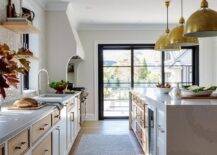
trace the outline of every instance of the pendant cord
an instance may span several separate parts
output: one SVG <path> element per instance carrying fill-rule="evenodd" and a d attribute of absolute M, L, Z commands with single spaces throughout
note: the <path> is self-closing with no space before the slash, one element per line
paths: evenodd
<path fill-rule="evenodd" d="M 183 17 L 183 0 L 181 0 L 181 17 Z"/>
<path fill-rule="evenodd" d="M 168 10 L 169 6 L 169 1 L 167 1 L 166 4 L 167 12 L 166 10 L 167 16 L 167 30 L 166 30 L 168 34 L 169 32 L 169 8 Z"/>

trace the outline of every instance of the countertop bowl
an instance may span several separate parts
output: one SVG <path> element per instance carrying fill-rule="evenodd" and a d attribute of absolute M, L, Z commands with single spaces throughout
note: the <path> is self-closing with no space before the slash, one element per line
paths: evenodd
<path fill-rule="evenodd" d="M 160 93 L 163 94 L 169 94 L 172 90 L 174 88 L 157 88 Z"/>

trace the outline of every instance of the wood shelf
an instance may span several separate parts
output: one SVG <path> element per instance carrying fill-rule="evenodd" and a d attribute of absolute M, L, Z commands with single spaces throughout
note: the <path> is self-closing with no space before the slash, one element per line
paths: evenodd
<path fill-rule="evenodd" d="M 2 25 L 3 27 L 19 34 L 24 34 L 35 33 L 39 33 L 39 30 L 31 24 L 32 23 L 26 20 L 26 21 L 13 20 L 15 21 L 11 20 L 8 20 L 2 23 Z"/>

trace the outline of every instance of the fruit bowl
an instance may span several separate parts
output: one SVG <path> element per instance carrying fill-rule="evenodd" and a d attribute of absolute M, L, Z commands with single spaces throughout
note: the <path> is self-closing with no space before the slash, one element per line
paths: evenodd
<path fill-rule="evenodd" d="M 56 90 L 56 94 L 63 94 L 64 90 L 67 88 L 68 82 L 66 82 L 62 80 L 60 81 L 55 82 L 57 81 L 55 81 L 49 84 L 50 87 Z"/>
<path fill-rule="evenodd" d="M 171 92 L 173 88 L 172 88 L 170 84 L 166 83 L 167 84 L 161 84 L 159 82 L 156 86 L 158 90 L 161 94 L 169 94 L 170 90 Z"/>
<path fill-rule="evenodd" d="M 158 88 L 159 92 L 162 94 L 169 94 L 172 90 L 174 88 Z"/>

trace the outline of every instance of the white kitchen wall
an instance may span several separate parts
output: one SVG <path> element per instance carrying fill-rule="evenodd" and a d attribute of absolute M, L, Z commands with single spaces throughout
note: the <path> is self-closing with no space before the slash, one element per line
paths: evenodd
<path fill-rule="evenodd" d="M 30 72 L 30 89 L 37 89 L 37 83 L 36 85 L 37 77 L 37 73 L 39 69 L 39 68 L 46 67 L 46 54 L 45 45 L 46 47 L 45 40 L 45 17 L 43 7 L 39 5 L 33 0 L 24 0 L 23 3 L 24 7 L 31 9 L 36 13 L 36 17 L 34 21 L 34 25 L 38 28 L 39 28 L 40 32 L 39 34 L 31 35 L 30 36 L 30 49 L 35 53 L 33 54 L 37 56 L 41 59 L 33 60 L 31 65 L 32 69 Z M 17 34 L 2 27 L 0 27 L 0 43 L 6 43 L 12 48 L 10 49 L 16 50 L 22 46 L 22 41 L 21 43 L 22 38 L 21 35 Z M 9 0 L 1 0 L 0 3 L 0 20 L 1 22 L 5 20 L 6 18 L 6 9 L 7 1 Z M 13 88 L 10 90 L 10 94 L 6 100 L 10 98 L 10 99 L 19 97 L 20 95 L 20 89 L 17 89 Z"/>
<path fill-rule="evenodd" d="M 87 103 L 87 107 L 88 119 L 93 119 L 97 120 L 98 116 L 98 78 L 97 45 L 99 43 L 155 43 L 156 40 L 163 31 L 159 29 L 160 30 L 154 29 L 152 31 L 150 27 L 148 30 L 121 30 L 121 27 L 117 30 L 104 30 L 100 28 L 100 30 L 86 30 L 84 29 L 79 31 L 79 35 L 84 48 L 85 56 L 85 61 L 80 64 L 78 70 L 79 71 L 78 76 L 78 84 L 87 87 L 89 94 Z M 211 84 L 216 83 L 216 66 L 216 58 L 217 43 L 217 39 L 211 38 L 204 39 L 200 39 L 200 84 Z M 213 46 L 216 45 L 216 47 Z"/>
<path fill-rule="evenodd" d="M 36 16 L 35 15 L 34 23 L 33 23 L 40 31 L 39 33 L 35 34 L 30 34 L 30 50 L 33 51 L 35 57 L 36 55 L 37 59 L 32 59 L 31 62 L 31 68 L 29 76 L 30 76 L 30 89 L 35 90 L 37 89 L 38 85 L 37 86 L 38 81 L 37 76 L 39 70 L 43 68 L 47 68 L 47 59 L 46 40 L 46 25 L 45 12 L 43 6 L 40 5 L 33 0 L 24 0 L 24 7 L 26 7 L 34 11 Z M 45 79 L 46 78 L 43 78 L 43 82 Z"/>

